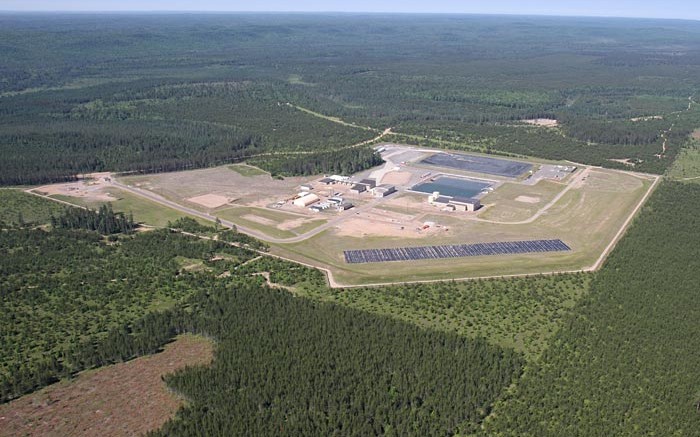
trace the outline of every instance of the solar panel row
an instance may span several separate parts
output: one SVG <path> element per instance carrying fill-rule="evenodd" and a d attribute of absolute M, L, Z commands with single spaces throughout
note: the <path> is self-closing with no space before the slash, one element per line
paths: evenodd
<path fill-rule="evenodd" d="M 373 249 L 344 251 L 346 263 L 370 263 L 449 258 L 497 255 L 570 251 L 570 247 L 558 239 L 556 240 L 542 240 L 482 243 L 466 245 L 454 245 L 413 247 L 386 249 Z"/>

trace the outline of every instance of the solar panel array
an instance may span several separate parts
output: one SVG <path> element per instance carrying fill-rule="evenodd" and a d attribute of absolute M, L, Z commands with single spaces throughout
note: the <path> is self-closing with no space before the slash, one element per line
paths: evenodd
<path fill-rule="evenodd" d="M 570 247 L 560 240 L 539 240 L 484 243 L 457 245 L 430 246 L 382 249 L 350 250 L 344 252 L 346 262 L 354 264 L 433 259 L 456 258 L 461 257 L 518 254 L 570 251 Z"/>

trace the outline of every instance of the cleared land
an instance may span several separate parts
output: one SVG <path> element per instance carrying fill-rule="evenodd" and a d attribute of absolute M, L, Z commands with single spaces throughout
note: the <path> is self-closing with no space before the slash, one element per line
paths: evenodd
<path fill-rule="evenodd" d="M 213 358 L 213 345 L 209 340 L 191 335 L 182 335 L 174 342 L 167 345 L 161 353 L 82 373 L 74 380 L 61 382 L 34 393 L 0 406 L 0 435 L 52 436 L 90 436 L 103 437 L 131 435 L 138 435 L 157 429 L 173 416 L 183 401 L 169 390 L 161 378 L 165 375 L 187 366 L 208 364 Z"/>
<path fill-rule="evenodd" d="M 564 187 L 559 183 L 548 181 L 540 181 L 536 185 L 530 186 L 508 183 L 504 184 L 494 191 L 485 196 L 481 201 L 484 206 L 484 210 L 480 213 L 479 217 L 485 219 L 496 220 L 505 222 L 525 220 L 532 216 L 545 205 L 551 201 Z"/>
<path fill-rule="evenodd" d="M 305 233 L 327 222 L 321 219 L 315 219 L 301 215 L 293 214 L 271 209 L 254 207 L 234 207 L 217 211 L 216 216 L 259 231 L 271 237 L 278 238 L 290 238 Z"/>
<path fill-rule="evenodd" d="M 52 198 L 76 205 L 93 208 L 97 208 L 101 205 L 107 203 L 111 203 L 115 211 L 129 213 L 133 213 L 134 219 L 138 222 L 153 226 L 162 227 L 167 226 L 167 222 L 173 222 L 182 217 L 188 215 L 135 195 L 116 188 L 104 188 L 105 192 L 109 194 L 114 200 L 107 202 L 100 200 L 60 195 L 50 196 Z"/>
<path fill-rule="evenodd" d="M 537 126 L 553 128 L 558 126 L 559 124 L 557 120 L 555 119 L 540 118 L 536 119 L 530 119 L 522 120 L 524 123 Z"/>
<path fill-rule="evenodd" d="M 238 173 L 242 176 L 247 177 L 257 176 L 269 174 L 263 170 L 253 166 L 245 164 L 235 164 L 228 166 L 228 168 Z"/>
<path fill-rule="evenodd" d="M 243 176 L 227 167 L 172 173 L 126 177 L 120 180 L 132 186 L 120 186 L 134 196 L 145 196 L 165 207 L 180 208 L 187 214 L 188 199 L 220 196 L 232 200 L 232 206 L 205 209 L 204 219 L 220 218 L 225 225 L 236 224 L 241 230 L 271 243 L 273 254 L 324 269 L 331 274 L 331 286 L 342 286 L 574 271 L 596 269 L 617 240 L 657 179 L 653 176 L 607 169 L 583 167 L 573 173 L 558 171 L 555 164 L 538 166 L 530 178 L 493 180 L 492 191 L 478 193 L 485 207 L 476 213 L 451 211 L 442 206 L 430 205 L 426 195 L 409 192 L 415 184 L 451 174 L 430 172 L 432 166 L 419 163 L 431 150 L 386 144 L 384 154 L 385 166 L 352 176 L 357 180 L 373 175 L 378 178 L 394 177 L 399 192 L 386 198 L 375 198 L 368 192 L 360 194 L 350 192 L 351 184 L 324 184 L 319 177 L 273 179 L 269 175 Z M 358 266 L 346 264 L 343 251 L 430 245 L 434 246 L 559 239 L 571 247 L 572 252 L 526 254 L 385 263 Z M 355 208 L 343 212 L 331 207 L 319 213 L 291 203 L 303 185 L 311 185 L 312 192 L 321 198 L 321 204 L 333 196 L 339 195 L 355 204 Z M 533 167 L 538 163 L 501 160 L 480 156 L 466 156 L 465 165 L 487 165 L 485 171 L 492 171 L 494 165 L 504 169 Z"/>
<path fill-rule="evenodd" d="M 421 222 L 434 222 L 432 234 L 425 234 L 398 222 L 391 225 L 392 234 L 376 236 L 377 224 L 370 220 L 354 224 L 355 229 L 368 229 L 353 236 L 342 225 L 325 231 L 303 242 L 292 244 L 276 244 L 273 249 L 274 253 L 327 268 L 332 272 L 337 283 L 349 285 L 508 275 L 578 270 L 591 268 L 617 236 L 634 210 L 648 192 L 653 182 L 651 177 L 593 168 L 589 173 L 559 199 L 540 214 L 535 220 L 511 223 L 505 223 L 457 213 L 447 213 L 434 208 L 431 213 L 421 202 L 396 200 L 397 207 L 403 206 L 403 214 L 416 217 Z M 406 247 L 406 238 L 415 234 L 429 236 L 431 245 L 467 244 L 494 241 L 515 241 L 529 239 L 548 239 L 559 238 L 572 248 L 571 252 L 493 257 L 475 257 L 467 259 L 448 259 L 364 265 L 348 265 L 343 259 L 342 250 Z M 526 207 L 535 204 L 517 203 Z M 517 212 L 522 218 L 526 214 Z"/>
<path fill-rule="evenodd" d="M 180 203 L 190 198 L 212 194 L 223 196 L 234 201 L 236 205 L 255 206 L 264 206 L 277 200 L 281 196 L 286 196 L 295 192 L 300 184 L 307 182 L 310 178 L 286 178 L 282 180 L 274 179 L 267 174 L 254 176 L 248 175 L 244 176 L 237 170 L 232 170 L 227 166 L 207 169 L 179 172 L 123 177 L 119 180 L 126 184 L 154 192 L 172 201 Z"/>

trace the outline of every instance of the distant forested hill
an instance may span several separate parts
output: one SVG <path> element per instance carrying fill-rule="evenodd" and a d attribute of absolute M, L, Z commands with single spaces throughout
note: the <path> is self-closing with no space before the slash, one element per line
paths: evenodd
<path fill-rule="evenodd" d="M 470 16 L 246 14 L 92 15 L 0 14 L 0 168 L 0 185 L 69 179 L 75 173 L 98 170 L 163 171 L 198 167 L 285 152 L 284 159 L 262 160 L 273 171 L 288 174 L 310 171 L 300 163 L 282 165 L 306 152 L 314 170 L 364 167 L 377 163 L 365 153 L 345 153 L 344 148 L 376 136 L 379 132 L 341 124 L 300 111 L 288 103 L 378 130 L 390 127 L 402 134 L 389 139 L 455 148 L 531 155 L 621 167 L 609 159 L 631 159 L 643 171 L 663 172 L 691 130 L 700 123 L 700 110 L 689 100 L 700 88 L 700 23 L 679 21 Z M 560 128 L 550 129 L 522 125 L 518 120 L 550 116 L 560 120 Z M 669 139 L 663 159 L 653 156 L 662 152 L 664 137 Z"/>

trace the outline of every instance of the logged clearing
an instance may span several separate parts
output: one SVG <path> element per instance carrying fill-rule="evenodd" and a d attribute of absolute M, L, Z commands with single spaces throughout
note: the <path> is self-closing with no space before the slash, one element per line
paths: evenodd
<path fill-rule="evenodd" d="M 537 126 L 546 127 L 557 127 L 558 125 L 558 121 L 554 119 L 539 118 L 537 119 L 533 119 L 523 120 L 525 123 Z"/>
<path fill-rule="evenodd" d="M 138 358 L 131 361 L 81 373 L 77 378 L 71 381 L 63 381 L 37 392 L 0 406 L 0 435 L 47 436 L 88 436 L 105 437 L 131 435 L 140 435 L 160 427 L 173 416 L 183 401 L 168 390 L 161 377 L 185 366 L 208 364 L 213 358 L 213 344 L 204 338 L 192 335 L 181 335 L 174 342 L 166 345 L 163 352 L 150 356 Z"/>
<path fill-rule="evenodd" d="M 116 201 L 118 199 L 105 190 L 109 185 L 105 179 L 109 175 L 106 173 L 87 175 L 86 179 L 73 182 L 47 185 L 32 190 L 39 194 L 50 196 L 66 196 L 81 199 L 87 202 L 101 202 L 103 203 Z"/>

